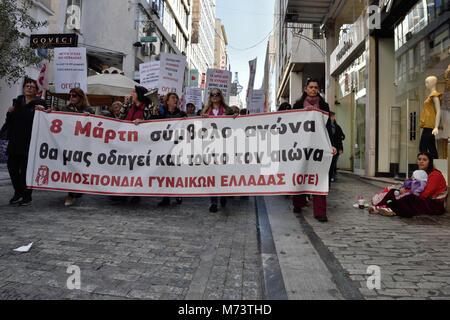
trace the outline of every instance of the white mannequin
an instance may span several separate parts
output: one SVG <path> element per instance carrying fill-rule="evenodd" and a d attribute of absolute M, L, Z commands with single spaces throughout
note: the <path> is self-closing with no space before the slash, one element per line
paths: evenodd
<path fill-rule="evenodd" d="M 435 125 L 433 130 L 432 133 L 435 137 L 439 132 L 438 128 L 440 123 L 441 110 L 440 105 L 440 101 L 439 97 L 435 96 L 433 99 L 435 109 L 436 113 Z M 431 76 L 426 78 L 425 82 L 426 88 L 430 91 L 430 95 L 434 93 L 437 93 L 436 87 L 437 83 L 437 77 L 433 76 Z"/>

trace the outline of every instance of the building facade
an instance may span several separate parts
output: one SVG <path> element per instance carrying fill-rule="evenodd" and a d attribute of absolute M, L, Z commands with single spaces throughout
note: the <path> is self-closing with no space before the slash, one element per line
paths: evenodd
<path fill-rule="evenodd" d="M 296 12 L 296 5 L 303 5 L 301 0 L 298 2 L 290 0 L 277 0 L 275 7 L 275 24 L 274 28 L 276 53 L 276 73 L 275 77 L 276 91 L 276 105 L 286 102 L 293 104 L 301 97 L 303 90 L 303 85 L 308 77 L 318 78 L 323 89 L 325 82 L 325 41 L 320 30 L 320 24 L 316 23 L 309 23 L 308 19 L 303 20 Z"/>
<path fill-rule="evenodd" d="M 1 116 L 3 121 L 8 109 L 12 104 L 12 100 L 22 93 L 22 85 L 23 83 L 20 79 L 19 82 L 15 84 L 7 84 L 4 80 L 0 79 L 0 118 Z M 31 9 L 30 14 L 36 21 L 48 21 L 55 14 L 54 10 L 54 6 L 50 0 L 42 0 L 40 1 L 34 1 L 34 5 Z M 26 68 L 26 75 L 32 78 L 37 79 L 40 72 L 42 66 L 33 66 Z M 49 29 L 49 26 L 46 26 L 32 33 L 48 33 Z M 29 39 L 27 36 L 23 41 L 22 46 L 29 46 Z"/>
<path fill-rule="evenodd" d="M 215 38 L 214 61 L 214 69 L 219 69 L 226 70 L 228 65 L 228 55 L 227 50 L 228 40 L 225 28 L 221 20 L 216 18 L 215 21 Z"/>
<path fill-rule="evenodd" d="M 200 76 L 199 86 L 203 88 L 205 83 L 207 68 L 214 68 L 215 30 L 215 0 L 192 0 L 192 21 L 191 38 L 189 52 L 189 69 Z"/>
<path fill-rule="evenodd" d="M 424 102 L 430 93 L 425 86 L 425 79 L 431 76 L 437 77 L 437 90 L 445 96 L 441 101 L 441 126 L 435 140 L 439 158 L 435 160 L 436 167 L 448 177 L 448 80 L 444 77 L 450 63 L 449 12 L 448 2 L 423 0 L 373 1 L 367 4 L 349 0 L 334 3 L 324 21 L 324 30 L 327 36 L 327 98 L 336 113 L 336 119 L 348 137 L 344 143 L 344 153 L 340 158 L 338 166 L 362 175 L 375 176 L 400 177 L 410 176 L 416 165 L 416 157 L 419 151 L 420 140 L 424 130 L 420 126 L 420 117 L 424 108 Z"/>

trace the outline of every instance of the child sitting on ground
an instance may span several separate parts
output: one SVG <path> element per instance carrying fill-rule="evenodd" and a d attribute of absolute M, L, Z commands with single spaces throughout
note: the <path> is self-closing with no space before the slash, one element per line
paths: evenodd
<path fill-rule="evenodd" d="M 407 179 L 400 188 L 406 191 L 402 195 L 398 189 L 394 193 L 396 200 L 408 195 L 413 194 L 419 196 L 425 189 L 427 185 L 428 175 L 424 170 L 417 170 L 413 173 L 412 177 Z M 374 198 L 372 200 L 372 206 L 369 207 L 369 212 L 374 213 L 376 212 L 382 215 L 387 216 L 394 216 L 395 214 L 392 210 L 385 205 L 380 206 L 376 205 L 375 201 L 381 197 Z M 387 192 L 395 186 L 392 186 L 382 191 L 384 197 Z M 389 200 L 387 203 L 391 202 L 393 200 Z"/>
<path fill-rule="evenodd" d="M 427 185 L 428 176 L 426 172 L 423 170 L 416 170 L 415 172 L 414 170 L 412 177 L 407 179 L 403 184 L 401 187 L 402 188 L 407 191 L 401 195 L 399 191 L 394 192 L 396 199 L 399 199 L 407 195 L 412 194 L 419 196 L 425 189 Z"/>

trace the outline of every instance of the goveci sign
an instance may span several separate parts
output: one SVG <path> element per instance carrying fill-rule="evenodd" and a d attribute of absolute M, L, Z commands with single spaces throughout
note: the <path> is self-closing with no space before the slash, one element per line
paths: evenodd
<path fill-rule="evenodd" d="M 30 36 L 30 48 L 40 48 L 44 47 L 46 48 L 69 47 L 78 47 L 78 35 L 73 33 L 69 34 L 38 34 Z"/>

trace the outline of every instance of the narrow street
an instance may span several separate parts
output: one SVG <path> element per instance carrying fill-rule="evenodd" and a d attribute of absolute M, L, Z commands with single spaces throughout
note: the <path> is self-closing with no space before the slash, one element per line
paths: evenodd
<path fill-rule="evenodd" d="M 281 299 L 299 300 L 308 299 L 450 299 L 450 220 L 448 216 L 405 219 L 370 214 L 365 210 L 352 208 L 359 193 L 367 198 L 380 188 L 353 176 L 341 174 L 338 182 L 333 184 L 328 200 L 329 223 L 322 224 L 314 219 L 310 207 L 298 216 L 293 213 L 289 198 L 283 196 L 243 199 L 236 197 L 230 199 L 226 208 L 214 214 L 208 212 L 209 198 L 186 198 L 181 205 L 172 204 L 169 208 L 157 209 L 158 198 L 143 198 L 139 204 L 113 202 L 107 197 L 85 195 L 71 208 L 64 207 L 64 194 L 38 191 L 33 193 L 33 206 L 25 208 L 6 205 L 12 189 L 3 166 L 0 178 L 0 209 L 1 213 L 0 238 L 0 299 L 181 299 L 228 300 Z M 381 271 L 381 290 L 368 290 L 367 285 L 367 268 L 371 265 L 378 265 Z M 81 290 L 69 290 L 67 267 L 73 265 L 80 267 Z M 29 253 L 17 253 L 12 250 L 33 242 Z"/>

